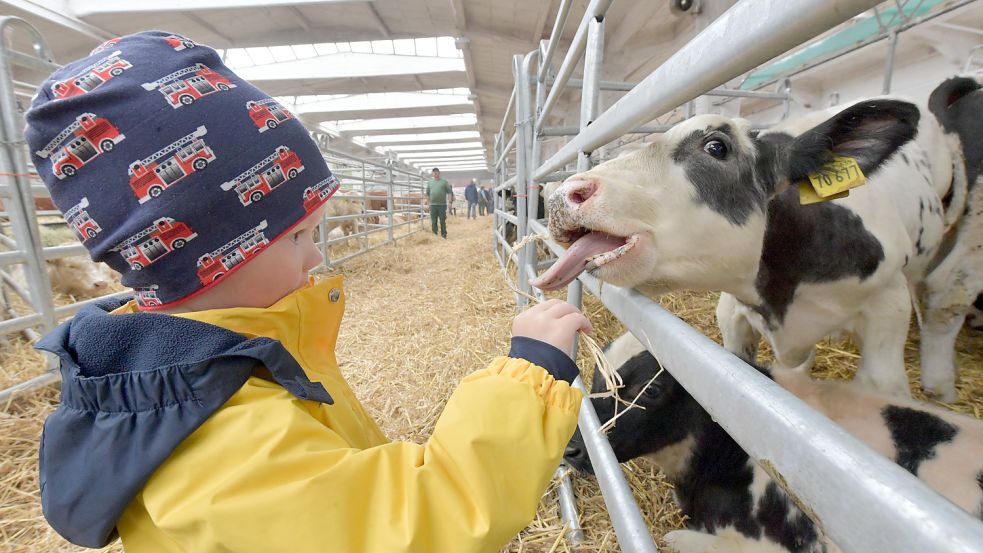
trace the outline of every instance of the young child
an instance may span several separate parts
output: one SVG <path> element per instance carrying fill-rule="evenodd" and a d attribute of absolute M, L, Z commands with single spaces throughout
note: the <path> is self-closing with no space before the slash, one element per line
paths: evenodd
<path fill-rule="evenodd" d="M 322 260 L 311 236 L 325 203 L 338 185 L 304 127 L 271 99 L 224 67 L 215 50 L 194 43 L 169 41 L 169 33 L 149 32 L 129 36 L 57 71 L 40 89 L 27 116 L 27 136 L 37 167 L 60 210 L 87 218 L 85 244 L 94 260 L 108 262 L 136 292 L 134 301 L 107 300 L 86 308 L 46 337 L 37 346 L 61 357 L 62 403 L 46 422 L 40 450 L 41 505 L 48 522 L 71 543 L 101 548 L 119 535 L 128 552 L 390 552 L 499 551 L 531 518 L 575 428 L 581 394 L 568 385 L 578 371 L 568 356 L 577 330 L 590 331 L 588 320 L 568 304 L 552 301 L 515 317 L 511 352 L 464 379 L 449 400 L 428 444 L 390 443 L 356 399 L 338 369 L 333 351 L 345 305 L 341 276 L 314 282 L 306 274 Z M 116 66 L 103 81 L 85 72 L 100 62 Z"/>

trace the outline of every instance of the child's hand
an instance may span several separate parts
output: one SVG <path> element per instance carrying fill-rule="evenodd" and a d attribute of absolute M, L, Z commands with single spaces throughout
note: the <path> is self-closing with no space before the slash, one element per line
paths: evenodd
<path fill-rule="evenodd" d="M 554 299 L 535 306 L 520 314 L 513 320 L 512 335 L 532 338 L 549 344 L 570 355 L 578 330 L 589 334 L 593 330 L 590 322 L 577 308 L 566 302 L 558 299 Z"/>

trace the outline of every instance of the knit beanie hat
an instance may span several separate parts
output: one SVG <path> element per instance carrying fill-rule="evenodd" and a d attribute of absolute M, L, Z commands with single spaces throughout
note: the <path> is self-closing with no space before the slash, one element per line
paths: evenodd
<path fill-rule="evenodd" d="M 26 136 L 37 171 L 49 189 L 52 197 L 95 261 L 103 261 L 122 275 L 122 283 L 136 290 L 136 301 L 141 310 L 169 307 L 209 289 L 243 265 L 329 199 L 339 186 L 307 130 L 286 108 L 227 69 L 215 50 L 174 34 L 154 30 L 110 40 L 87 56 L 56 71 L 39 89 L 26 116 Z"/>

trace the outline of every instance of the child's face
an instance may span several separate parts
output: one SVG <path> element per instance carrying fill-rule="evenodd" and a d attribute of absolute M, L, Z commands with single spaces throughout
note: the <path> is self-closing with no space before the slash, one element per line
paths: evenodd
<path fill-rule="evenodd" d="M 318 225 L 326 207 L 322 206 L 293 228 L 289 234 L 276 241 L 210 291 L 179 306 L 179 311 L 192 311 L 236 307 L 268 307 L 283 297 L 306 285 L 308 281 L 308 271 L 322 262 L 322 255 L 313 239 L 313 231 Z"/>

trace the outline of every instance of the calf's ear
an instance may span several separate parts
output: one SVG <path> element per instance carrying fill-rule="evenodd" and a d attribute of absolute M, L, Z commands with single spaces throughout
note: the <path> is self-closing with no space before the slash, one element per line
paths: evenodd
<path fill-rule="evenodd" d="M 983 87 L 979 82 L 974 79 L 965 77 L 953 77 L 945 81 L 936 88 L 931 94 L 929 98 L 928 106 L 932 113 L 941 121 L 945 120 L 949 108 L 965 96 Z"/>
<path fill-rule="evenodd" d="M 804 180 L 811 174 L 816 172 L 835 155 L 855 158 L 865 175 L 870 176 L 897 150 L 916 136 L 920 113 L 915 105 L 904 101 L 880 99 L 860 102 L 840 112 L 829 119 L 795 138 L 791 146 L 787 178 L 792 182 Z"/>

